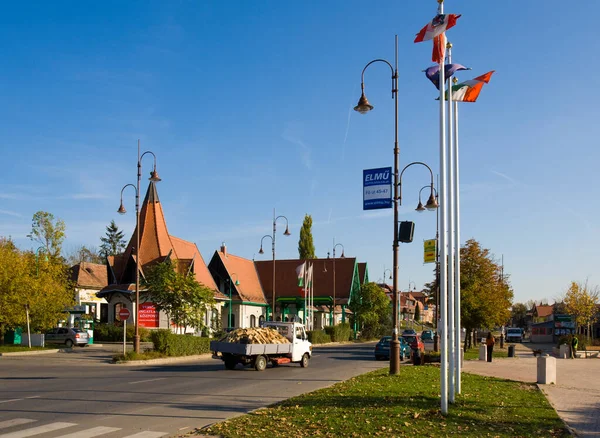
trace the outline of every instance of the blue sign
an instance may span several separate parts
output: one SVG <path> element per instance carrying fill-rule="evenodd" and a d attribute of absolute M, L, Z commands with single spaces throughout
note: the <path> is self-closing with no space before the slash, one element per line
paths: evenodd
<path fill-rule="evenodd" d="M 390 166 L 385 168 L 369 169 L 363 171 L 363 210 L 382 209 L 392 207 L 392 171 Z"/>

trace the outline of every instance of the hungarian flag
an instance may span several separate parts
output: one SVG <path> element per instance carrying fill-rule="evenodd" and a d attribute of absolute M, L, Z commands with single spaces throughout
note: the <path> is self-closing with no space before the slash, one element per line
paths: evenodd
<path fill-rule="evenodd" d="M 435 65 L 430 67 L 425 70 L 426 77 L 439 89 L 439 65 Z M 462 70 L 470 70 L 470 69 L 460 64 L 455 63 L 451 64 L 445 64 L 444 71 L 445 69 L 445 79 L 447 80 L 452 77 L 455 72 Z"/>
<path fill-rule="evenodd" d="M 439 14 L 434 17 L 434 19 L 424 27 L 421 30 L 416 36 L 414 42 L 416 43 L 431 40 L 443 33 L 447 30 L 451 28 L 456 24 L 457 20 L 461 15 L 451 14 Z M 444 44 L 445 47 L 445 41 Z"/>
<path fill-rule="evenodd" d="M 298 287 L 300 291 L 301 294 L 304 295 L 305 278 L 306 266 L 306 262 L 304 262 L 296 268 L 296 272 L 298 280 Z"/>
<path fill-rule="evenodd" d="M 464 102 L 476 102 L 479 95 L 484 84 L 489 82 L 494 71 L 489 72 L 473 79 L 458 84 L 452 87 L 453 97 L 453 101 Z M 446 100 L 448 97 L 447 92 L 446 94 Z"/>

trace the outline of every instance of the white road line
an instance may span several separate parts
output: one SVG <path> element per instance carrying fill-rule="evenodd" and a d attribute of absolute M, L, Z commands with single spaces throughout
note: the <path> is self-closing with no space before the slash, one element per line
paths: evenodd
<path fill-rule="evenodd" d="M 92 438 L 101 435 L 106 434 L 120 430 L 122 428 L 108 427 L 101 426 L 77 432 L 71 434 L 63 435 L 56 438 Z"/>
<path fill-rule="evenodd" d="M 42 396 L 38 395 L 36 396 L 25 397 L 27 398 L 25 399 L 30 399 L 39 398 Z"/>
<path fill-rule="evenodd" d="M 0 422 L 0 429 L 11 427 L 13 426 L 25 424 L 37 421 L 38 420 L 19 418 L 15 418 L 17 419 L 8 420 Z"/>
<path fill-rule="evenodd" d="M 129 382 L 127 383 L 132 384 L 143 383 L 157 381 L 166 379 L 164 378 L 157 378 L 155 379 L 144 380 L 140 381 Z"/>
<path fill-rule="evenodd" d="M 24 430 L 1 435 L 0 434 L 0 438 L 23 438 L 41 434 L 77 425 L 73 423 L 58 422 L 52 423 L 42 426 L 32 428 Z"/>
<path fill-rule="evenodd" d="M 135 434 L 124 437 L 122 438 L 158 438 L 169 434 L 162 432 L 147 431 L 143 431 L 145 432 L 140 432 Z"/>
<path fill-rule="evenodd" d="M 1 400 L 0 403 L 6 403 L 11 402 L 25 400 L 22 398 L 18 398 L 20 399 L 13 399 L 5 400 Z"/>

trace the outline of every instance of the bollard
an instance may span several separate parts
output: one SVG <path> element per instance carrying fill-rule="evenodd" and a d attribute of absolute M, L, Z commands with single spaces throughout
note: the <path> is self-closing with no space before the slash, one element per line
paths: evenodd
<path fill-rule="evenodd" d="M 537 358 L 537 383 L 544 384 L 556 384 L 556 358 L 546 355 L 544 355 Z"/>
<path fill-rule="evenodd" d="M 482 361 L 486 361 L 487 359 L 487 346 L 484 344 L 480 344 L 479 351 L 479 360 Z"/>
<path fill-rule="evenodd" d="M 570 357 L 570 349 L 569 345 L 565 344 L 561 344 L 559 348 L 559 358 L 564 359 L 566 359 Z"/>
<path fill-rule="evenodd" d="M 515 346 L 513 345 L 509 345 L 508 350 L 508 357 L 515 357 Z"/>

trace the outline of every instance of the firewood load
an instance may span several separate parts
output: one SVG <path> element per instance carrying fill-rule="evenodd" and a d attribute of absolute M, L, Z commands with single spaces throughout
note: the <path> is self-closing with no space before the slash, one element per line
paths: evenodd
<path fill-rule="evenodd" d="M 239 328 L 228 333 L 221 341 L 222 342 L 245 344 L 287 344 L 291 342 L 288 339 L 280 334 L 277 330 L 269 328 Z"/>

